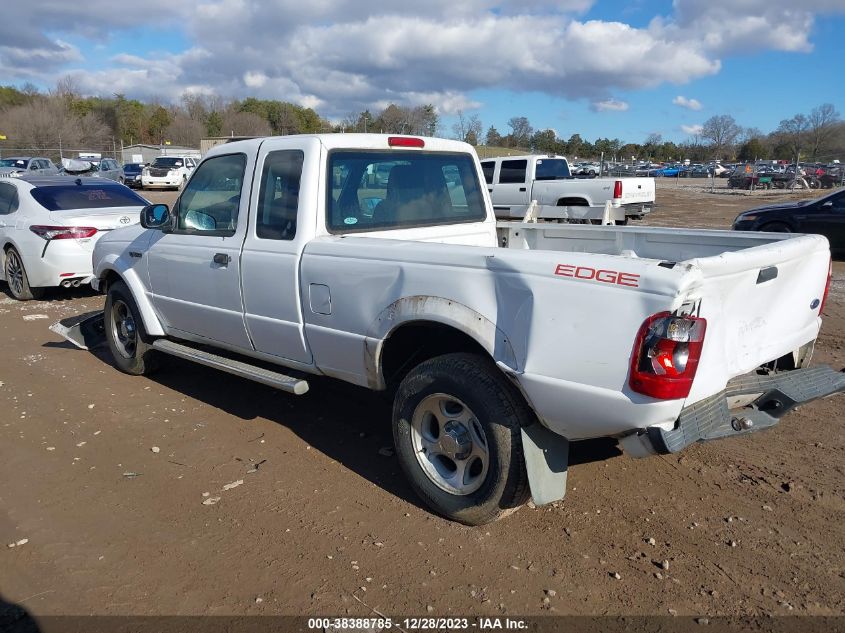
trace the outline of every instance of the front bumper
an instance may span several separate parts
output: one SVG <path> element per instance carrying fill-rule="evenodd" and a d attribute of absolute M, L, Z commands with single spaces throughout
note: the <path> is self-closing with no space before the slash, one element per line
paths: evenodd
<path fill-rule="evenodd" d="M 143 189 L 166 188 L 177 188 L 181 187 L 183 180 L 182 176 L 164 177 L 157 177 L 143 176 L 141 182 Z"/>
<path fill-rule="evenodd" d="M 731 380 L 724 391 L 682 409 L 674 428 L 668 431 L 657 427 L 649 427 L 644 431 L 655 452 L 665 454 L 678 452 L 695 442 L 731 437 L 765 429 L 777 425 L 783 416 L 802 404 L 837 393 L 845 392 L 845 371 L 836 371 L 828 366 L 822 366 L 791 370 L 772 375 L 747 374 Z M 750 394 L 760 394 L 749 406 L 733 410 L 729 409 L 728 402 L 730 398 Z"/>

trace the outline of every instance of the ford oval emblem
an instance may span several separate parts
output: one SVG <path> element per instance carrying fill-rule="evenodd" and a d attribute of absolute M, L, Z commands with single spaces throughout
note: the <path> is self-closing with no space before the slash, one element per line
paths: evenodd
<path fill-rule="evenodd" d="M 131 218 L 128 216 L 124 216 L 119 219 L 121 224 L 128 224 L 131 222 Z"/>
<path fill-rule="evenodd" d="M 810 306 L 811 310 L 814 310 L 819 307 L 821 301 L 817 298 L 811 302 Z"/>

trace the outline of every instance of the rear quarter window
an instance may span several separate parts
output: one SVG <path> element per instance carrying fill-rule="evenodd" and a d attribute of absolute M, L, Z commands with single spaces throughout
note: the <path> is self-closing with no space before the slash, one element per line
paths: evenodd
<path fill-rule="evenodd" d="M 524 183 L 526 180 L 527 160 L 509 160 L 502 161 L 500 170 L 499 181 L 500 184 L 511 184 Z"/>

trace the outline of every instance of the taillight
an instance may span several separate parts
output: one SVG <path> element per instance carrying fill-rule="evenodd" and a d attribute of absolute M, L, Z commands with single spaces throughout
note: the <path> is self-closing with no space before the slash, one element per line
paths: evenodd
<path fill-rule="evenodd" d="M 92 227 L 60 226 L 54 226 L 34 225 L 29 227 L 32 232 L 41 237 L 47 240 L 74 239 L 80 239 L 89 238 L 93 236 L 97 233 L 97 229 Z"/>
<path fill-rule="evenodd" d="M 617 199 L 622 197 L 622 181 L 620 180 L 616 180 L 614 185 L 613 198 Z"/>
<path fill-rule="evenodd" d="M 824 290 L 819 310 L 819 315 L 821 315 L 824 309 L 829 292 L 832 279 L 832 258 L 829 264 L 829 269 L 827 279 Z"/>
<path fill-rule="evenodd" d="M 388 138 L 388 145 L 391 147 L 413 147 L 422 148 L 426 145 L 422 138 L 392 136 Z"/>
<path fill-rule="evenodd" d="M 634 391 L 659 399 L 674 399 L 688 397 L 701 355 L 706 326 L 706 319 L 691 316 L 681 317 L 672 316 L 667 311 L 649 317 L 642 325 L 637 336 L 632 356 L 629 384 Z"/>

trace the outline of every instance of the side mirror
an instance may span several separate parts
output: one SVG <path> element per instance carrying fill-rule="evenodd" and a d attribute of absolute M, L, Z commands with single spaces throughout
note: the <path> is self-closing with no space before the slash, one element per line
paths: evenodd
<path fill-rule="evenodd" d="M 153 204 L 142 208 L 140 222 L 142 227 L 152 229 L 160 229 L 170 225 L 171 218 L 168 206 L 165 204 Z"/>

